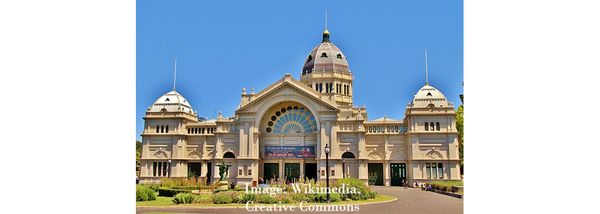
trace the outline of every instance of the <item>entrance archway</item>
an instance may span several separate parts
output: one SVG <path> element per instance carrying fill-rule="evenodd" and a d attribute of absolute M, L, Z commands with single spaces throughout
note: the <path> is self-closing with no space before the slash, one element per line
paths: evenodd
<path fill-rule="evenodd" d="M 288 101 L 275 104 L 265 111 L 259 125 L 260 136 L 259 143 L 261 173 L 258 174 L 267 180 L 272 179 L 291 182 L 296 181 L 301 178 L 305 178 L 307 174 L 314 178 L 317 172 L 316 163 L 317 133 L 319 125 L 313 112 L 306 106 L 298 102 Z M 305 171 L 310 169 L 310 173 Z"/>

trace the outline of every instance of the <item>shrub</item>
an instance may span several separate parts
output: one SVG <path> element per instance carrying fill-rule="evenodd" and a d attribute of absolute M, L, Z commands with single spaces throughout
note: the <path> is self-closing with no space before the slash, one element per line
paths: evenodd
<path fill-rule="evenodd" d="M 212 200 L 212 194 L 199 194 L 197 199 L 196 202 L 197 203 L 209 203 L 207 204 L 213 203 Z"/>
<path fill-rule="evenodd" d="M 136 188 L 136 201 L 143 201 L 156 200 L 156 194 L 152 189 L 145 187 L 141 185 L 137 185 Z"/>
<path fill-rule="evenodd" d="M 276 203 L 276 199 L 267 194 L 259 194 L 257 197 L 256 202 L 258 203 L 271 204 Z"/>
<path fill-rule="evenodd" d="M 177 193 L 173 198 L 173 202 L 176 204 L 190 204 L 196 202 L 198 198 L 199 197 L 195 195 L 190 193 Z"/>
<path fill-rule="evenodd" d="M 191 193 L 191 190 L 174 189 L 168 188 L 159 188 L 158 191 L 160 196 L 171 197 L 179 193 Z"/>
<path fill-rule="evenodd" d="M 309 202 L 314 201 L 314 197 L 313 195 L 312 200 L 307 194 L 299 193 L 293 193 L 289 195 L 291 196 L 292 201 L 297 202 L 303 202 L 301 201 Z"/>
<path fill-rule="evenodd" d="M 242 194 L 238 196 L 238 203 L 247 203 L 248 201 L 252 201 L 254 202 L 256 200 L 257 196 L 256 194 Z"/>
<path fill-rule="evenodd" d="M 292 194 L 278 194 L 275 196 L 275 200 L 276 202 L 285 203 L 293 203 L 294 201 L 291 195 Z"/>
<path fill-rule="evenodd" d="M 349 177 L 347 178 L 337 180 L 337 186 L 340 187 L 344 184 L 346 185 L 346 188 L 351 189 L 352 187 L 356 188 L 357 193 L 354 194 L 350 193 L 341 195 L 341 198 L 349 198 L 353 200 L 365 200 L 371 198 L 373 198 L 377 195 L 372 193 L 373 192 L 362 180 L 354 178 Z"/>
<path fill-rule="evenodd" d="M 233 200 L 230 195 L 225 193 L 226 192 L 220 192 L 213 195 L 212 200 L 214 204 L 227 204 L 232 203 Z"/>
<path fill-rule="evenodd" d="M 145 187 L 151 189 L 156 192 L 160 187 L 160 185 L 156 183 L 149 183 L 147 184 L 140 184 L 140 185 Z"/>
<path fill-rule="evenodd" d="M 243 193 L 241 193 L 237 191 L 225 191 L 227 192 L 222 192 L 222 194 L 226 194 L 227 195 L 232 199 L 231 203 L 238 203 L 239 201 L 239 196 Z"/>

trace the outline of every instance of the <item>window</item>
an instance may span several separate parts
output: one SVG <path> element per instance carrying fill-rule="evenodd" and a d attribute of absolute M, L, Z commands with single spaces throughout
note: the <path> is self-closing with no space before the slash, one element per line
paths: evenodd
<path fill-rule="evenodd" d="M 159 132 L 164 133 L 164 126 L 161 126 L 161 131 Z"/>
<path fill-rule="evenodd" d="M 157 162 L 153 162 L 153 168 L 152 173 L 153 171 L 153 176 L 156 177 L 157 171 Z"/>
<path fill-rule="evenodd" d="M 440 131 L 440 123 L 438 122 L 436 122 L 436 131 Z"/>
<path fill-rule="evenodd" d="M 166 133 L 170 132 L 169 131 L 168 125 L 167 124 L 165 131 L 166 129 Z"/>
<path fill-rule="evenodd" d="M 331 172 L 331 176 L 335 176 L 335 170 L 332 169 Z"/>
<path fill-rule="evenodd" d="M 312 55 L 309 55 L 307 61 L 306 60 L 307 63 L 311 61 L 312 59 Z"/>
<path fill-rule="evenodd" d="M 427 122 L 425 122 L 425 131 L 429 131 L 429 123 Z"/>
<path fill-rule="evenodd" d="M 430 179 L 442 179 L 444 178 L 443 173 L 443 164 L 441 163 L 426 163 L 426 170 L 427 178 Z"/>
<path fill-rule="evenodd" d="M 430 122 L 431 131 L 434 131 L 435 130 L 435 126 L 433 122 Z"/>
<path fill-rule="evenodd" d="M 231 152 L 226 152 L 223 156 L 223 158 L 235 158 L 235 155 Z"/>
<path fill-rule="evenodd" d="M 243 170 L 241 169 L 238 170 L 238 175 L 241 176 L 243 175 Z"/>
<path fill-rule="evenodd" d="M 159 126 L 157 124 L 156 129 L 156 133 L 159 133 Z"/>
<path fill-rule="evenodd" d="M 337 57 L 338 59 L 342 59 L 342 55 L 341 54 L 337 54 Z"/>
<path fill-rule="evenodd" d="M 252 174 L 252 169 L 248 169 L 248 176 L 251 176 Z"/>
<path fill-rule="evenodd" d="M 324 51 L 321 55 L 321 58 L 327 58 L 328 57 L 326 53 Z"/>
<path fill-rule="evenodd" d="M 167 97 L 165 101 L 170 101 L 169 97 L 168 99 Z"/>

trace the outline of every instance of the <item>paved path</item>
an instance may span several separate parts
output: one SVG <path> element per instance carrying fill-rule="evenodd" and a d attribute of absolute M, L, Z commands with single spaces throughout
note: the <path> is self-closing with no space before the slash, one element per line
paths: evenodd
<path fill-rule="evenodd" d="M 399 199 L 391 202 L 375 204 L 359 205 L 359 212 L 301 212 L 298 208 L 293 212 L 264 212 L 267 213 L 363 213 L 386 214 L 463 214 L 463 200 L 456 198 L 432 192 L 428 192 L 410 188 L 406 189 L 398 187 L 373 187 L 374 190 L 381 194 L 392 195 Z M 137 208 L 137 213 L 159 212 L 164 213 L 221 213 L 226 214 L 233 213 L 248 214 L 261 212 L 250 212 L 243 208 L 216 208 L 212 209 L 200 208 Z"/>

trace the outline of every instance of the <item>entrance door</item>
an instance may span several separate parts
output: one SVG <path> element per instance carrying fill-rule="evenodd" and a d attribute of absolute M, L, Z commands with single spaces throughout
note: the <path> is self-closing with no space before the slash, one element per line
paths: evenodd
<path fill-rule="evenodd" d="M 300 177 L 300 163 L 285 163 L 285 171 L 284 176 L 286 177 L 286 181 L 289 182 L 296 182 Z"/>
<path fill-rule="evenodd" d="M 406 164 L 404 163 L 392 163 L 390 164 L 391 178 L 391 185 L 394 186 L 401 186 L 403 181 L 405 181 L 406 177 Z"/>
<path fill-rule="evenodd" d="M 206 177 L 207 184 L 211 184 L 212 178 L 212 173 L 213 169 L 212 167 L 212 163 L 207 163 L 207 170 L 208 168 L 207 172 Z"/>
<path fill-rule="evenodd" d="M 381 163 L 369 163 L 368 166 L 368 181 L 369 185 L 383 185 L 383 164 Z"/>
<path fill-rule="evenodd" d="M 201 176 L 201 163 L 188 163 L 188 177 L 197 177 Z"/>
<path fill-rule="evenodd" d="M 317 164 L 315 163 L 306 163 L 305 162 L 304 167 L 305 180 L 309 180 L 311 179 L 314 181 L 318 180 L 317 179 Z"/>
<path fill-rule="evenodd" d="M 279 177 L 279 164 L 277 163 L 264 163 L 263 168 L 264 174 L 264 178 L 265 182 L 269 182 L 271 180 L 277 180 Z"/>

